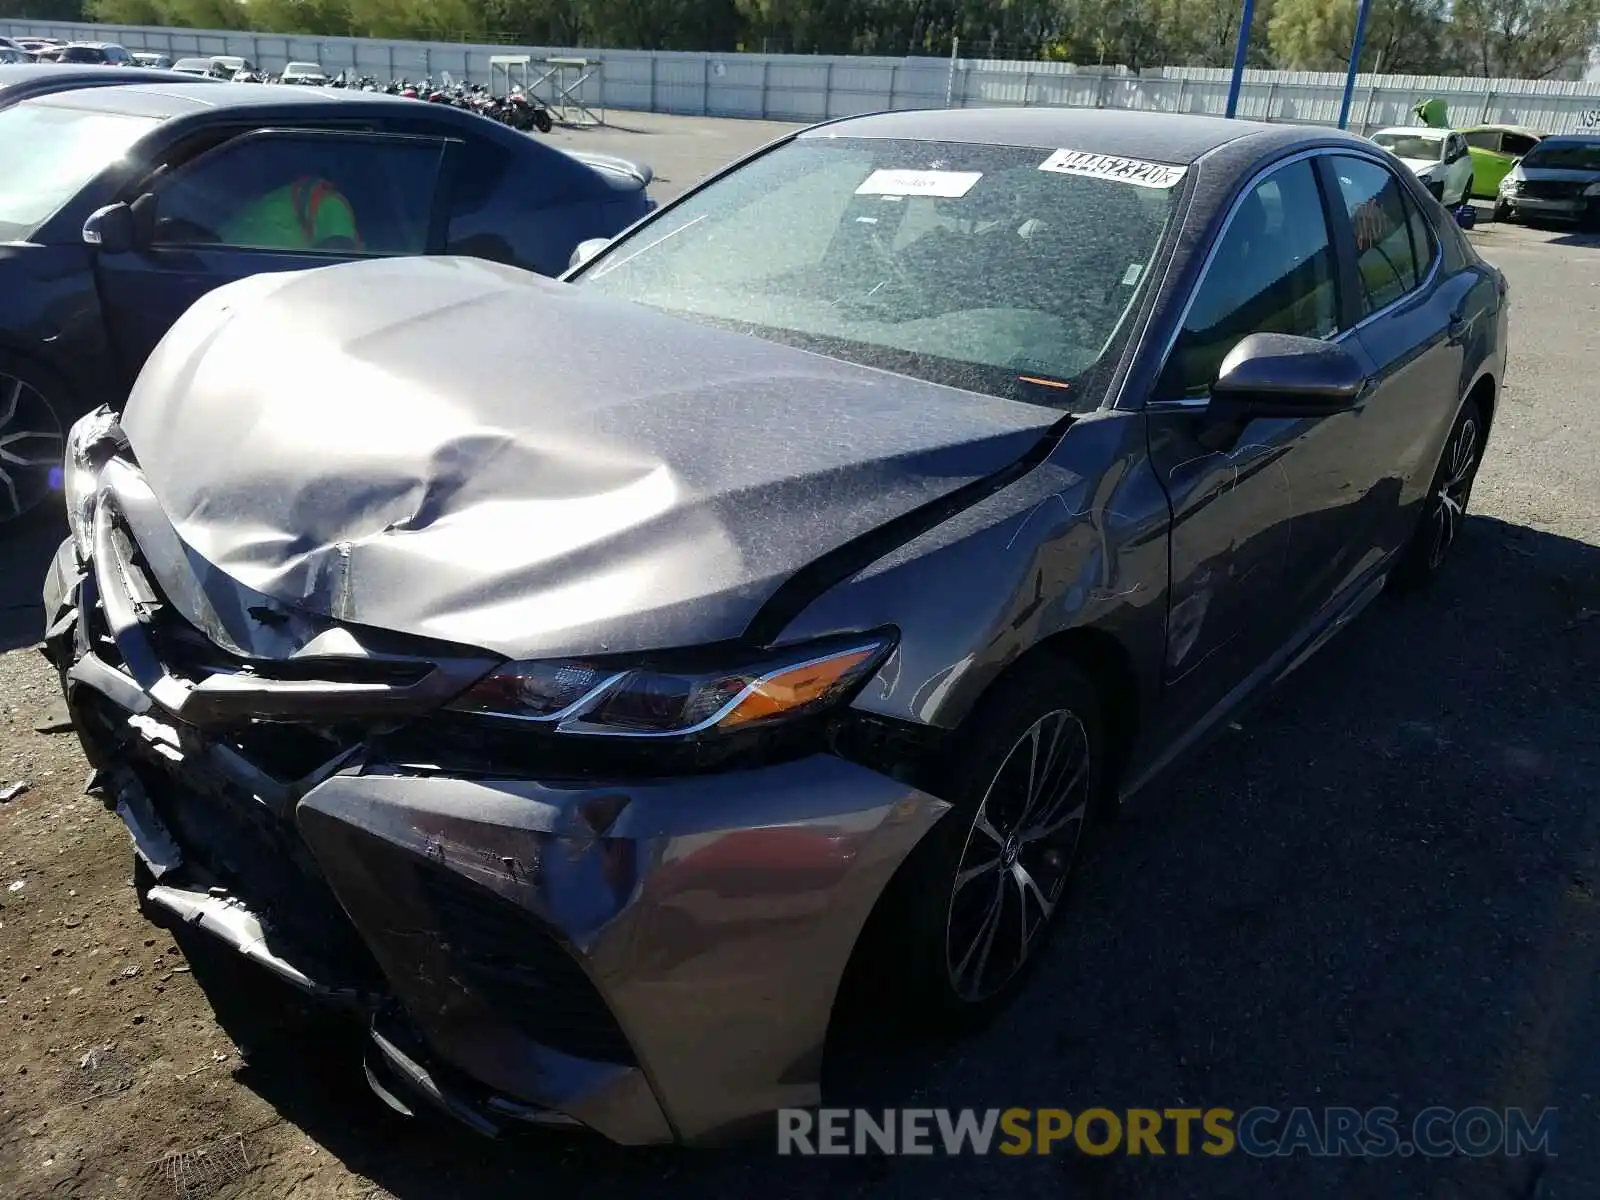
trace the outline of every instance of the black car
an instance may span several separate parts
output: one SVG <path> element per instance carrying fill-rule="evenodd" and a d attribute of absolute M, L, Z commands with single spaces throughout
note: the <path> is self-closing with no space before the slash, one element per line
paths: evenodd
<path fill-rule="evenodd" d="M 99 402 L 119 405 L 146 357 L 176 318 L 211 288 L 251 274 L 313 267 L 360 257 L 445 253 L 483 257 L 553 276 L 566 268 L 578 243 L 615 234 L 648 211 L 649 170 L 606 157 L 571 155 L 463 110 L 363 92 L 272 86 L 235 88 L 190 82 L 84 89 L 0 107 L 0 281 L 0 522 L 16 517 L 47 496 L 68 423 Z M 299 180 L 316 180 L 317 197 L 334 194 L 351 212 L 357 237 L 291 250 L 240 223 L 239 212 Z"/>
<path fill-rule="evenodd" d="M 86 64 L 132 66 L 134 61 L 130 53 L 119 44 L 94 42 L 70 44 L 62 49 L 54 60 L 63 64 Z"/>
<path fill-rule="evenodd" d="M 114 86 L 133 83 L 192 82 L 193 77 L 174 72 L 131 66 L 100 66 L 85 63 L 63 64 L 48 62 L 21 64 L 0 64 L 0 109 L 37 96 L 84 88 Z"/>

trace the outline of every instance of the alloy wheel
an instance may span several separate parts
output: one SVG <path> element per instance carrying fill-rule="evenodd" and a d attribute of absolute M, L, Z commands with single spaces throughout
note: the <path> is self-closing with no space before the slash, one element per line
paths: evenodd
<path fill-rule="evenodd" d="M 0 374 L 0 524 L 16 519 L 43 500 L 52 490 L 60 471 L 64 450 L 64 437 L 60 421 L 46 399 L 38 390 L 16 377 Z"/>
<path fill-rule="evenodd" d="M 977 1004 L 998 994 L 1024 966 L 1060 900 L 1083 833 L 1090 794 L 1090 743 L 1084 725 L 1071 710 L 1060 709 L 1044 714 L 1025 731 L 1003 759 L 980 802 L 959 861 L 949 902 L 946 930 L 946 967 L 951 988 L 965 1002 Z"/>
<path fill-rule="evenodd" d="M 1428 561 L 1429 570 L 1439 568 L 1453 545 L 1464 517 L 1474 480 L 1479 456 L 1479 424 L 1475 415 L 1468 414 L 1462 422 L 1445 455 L 1433 499 L 1432 530 Z"/>

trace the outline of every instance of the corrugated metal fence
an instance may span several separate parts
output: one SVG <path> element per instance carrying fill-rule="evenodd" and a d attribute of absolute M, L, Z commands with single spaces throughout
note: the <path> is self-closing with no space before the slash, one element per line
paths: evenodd
<path fill-rule="evenodd" d="M 875 110 L 999 104 L 1110 107 L 1172 112 L 1222 114 L 1229 72 L 1211 68 L 1158 68 L 1137 73 L 1044 62 L 624 51 L 590 48 L 478 45 L 0 20 L 0 34 L 104 41 L 181 56 L 232 54 L 248 58 L 264 70 L 279 69 L 290 60 L 316 60 L 332 73 L 344 70 L 385 78 L 451 75 L 459 80 L 491 83 L 491 56 L 529 54 L 531 83 L 549 57 L 582 58 L 598 65 L 580 98 L 593 107 L 808 122 Z M 1411 121 L 1411 108 L 1423 97 L 1444 97 L 1456 126 L 1490 122 L 1516 123 L 1554 132 L 1600 127 L 1600 83 L 1443 77 L 1359 76 L 1350 125 L 1361 132 Z M 1294 123 L 1333 124 L 1337 118 L 1344 77 L 1337 73 L 1248 71 L 1238 112 L 1242 117 Z M 548 80 L 538 91 L 551 97 Z"/>

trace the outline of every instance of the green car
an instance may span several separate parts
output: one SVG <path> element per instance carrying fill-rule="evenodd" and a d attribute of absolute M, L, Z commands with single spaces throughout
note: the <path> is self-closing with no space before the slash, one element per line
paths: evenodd
<path fill-rule="evenodd" d="M 1493 200 L 1496 196 L 1500 182 L 1509 171 L 1515 161 L 1525 155 L 1546 135 L 1538 131 L 1524 127 L 1508 125 L 1483 125 L 1462 131 L 1474 169 L 1471 196 Z"/>

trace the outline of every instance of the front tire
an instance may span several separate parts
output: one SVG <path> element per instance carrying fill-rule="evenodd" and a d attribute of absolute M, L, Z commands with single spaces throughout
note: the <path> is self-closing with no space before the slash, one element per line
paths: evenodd
<path fill-rule="evenodd" d="M 1492 210 L 1492 221 L 1509 224 L 1513 219 L 1513 212 L 1509 204 L 1496 200 Z"/>
<path fill-rule="evenodd" d="M 0 354 L 0 527 L 16 521 L 59 492 L 67 419 L 61 403 L 60 389 L 29 363 Z"/>
<path fill-rule="evenodd" d="M 1454 547 L 1464 520 L 1487 436 L 1487 417 L 1479 400 L 1470 396 L 1463 404 L 1447 440 L 1417 526 L 1401 555 L 1392 577 L 1398 587 L 1409 590 L 1428 585 L 1440 573 Z"/>
<path fill-rule="evenodd" d="M 899 975 L 909 998 L 929 1023 L 944 1027 L 982 1016 L 1005 1002 L 1033 966 L 1053 929 L 1105 784 L 1105 733 L 1096 690 L 1070 662 L 1042 655 L 1018 667 L 982 705 L 960 737 L 955 783 L 949 794 L 953 808 L 918 847 L 897 878 L 886 901 L 893 917 L 881 930 L 889 943 L 898 943 Z"/>

